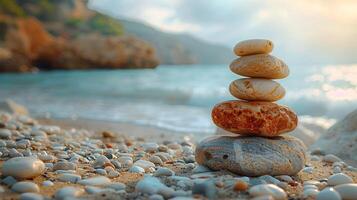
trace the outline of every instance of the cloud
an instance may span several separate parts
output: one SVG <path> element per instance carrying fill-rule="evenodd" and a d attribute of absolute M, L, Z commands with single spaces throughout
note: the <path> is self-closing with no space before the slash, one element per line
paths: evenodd
<path fill-rule="evenodd" d="M 274 0 L 269 1 L 259 0 L 246 1 L 242 0 L 213 0 L 209 1 L 203 0 L 150 0 L 91 0 L 90 4 L 92 8 L 103 10 L 115 16 L 125 17 L 143 21 L 166 31 L 177 32 L 187 32 L 199 38 L 231 47 L 238 41 L 250 38 L 268 38 L 273 40 L 275 44 L 274 54 L 294 64 L 336 64 L 357 63 L 357 44 L 356 40 L 357 32 L 357 0 L 302 0 L 296 1 Z"/>

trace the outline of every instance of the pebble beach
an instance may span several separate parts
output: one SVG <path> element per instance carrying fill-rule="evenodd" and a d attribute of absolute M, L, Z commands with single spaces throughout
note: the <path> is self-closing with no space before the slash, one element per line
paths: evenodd
<path fill-rule="evenodd" d="M 194 139 L 190 140 L 186 137 L 168 133 L 154 134 L 147 134 L 143 137 L 111 131 L 105 131 L 108 126 L 99 127 L 104 131 L 71 128 L 62 121 L 55 125 L 57 120 L 51 120 L 52 123 L 40 122 L 27 116 L 19 116 L 3 112 L 0 114 L 1 178 L 0 199 L 21 199 L 25 200 L 56 199 L 149 199 L 153 200 L 167 199 L 326 199 L 323 195 L 327 195 L 331 199 L 354 199 L 357 191 L 357 170 L 354 166 L 350 166 L 334 155 L 325 155 L 323 151 L 307 152 L 307 165 L 297 174 L 292 176 L 284 175 L 274 176 L 266 175 L 255 177 L 242 176 L 226 171 L 213 171 L 196 163 L 195 156 L 195 148 L 198 141 Z"/>

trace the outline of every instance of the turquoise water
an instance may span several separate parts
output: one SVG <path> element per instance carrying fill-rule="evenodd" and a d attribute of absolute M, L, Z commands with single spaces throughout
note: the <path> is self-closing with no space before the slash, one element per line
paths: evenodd
<path fill-rule="evenodd" d="M 194 65 L 190 66 L 161 66 L 156 69 L 132 70 L 57 71 L 43 72 L 33 74 L 0 74 L 0 101 L 9 98 L 27 106 L 34 116 L 48 116 L 60 118 L 76 117 L 143 124 L 156 126 L 178 131 L 203 132 L 211 132 L 215 130 L 210 118 L 210 110 L 214 104 L 226 100 L 233 99 L 227 90 L 229 83 L 238 77 L 229 71 L 228 66 L 222 65 Z M 291 75 L 286 79 L 278 81 L 288 90 L 286 96 L 280 103 L 290 106 L 300 115 L 307 115 L 338 119 L 344 116 L 349 112 L 357 108 L 357 65 L 342 66 L 296 67 L 291 69 Z"/>

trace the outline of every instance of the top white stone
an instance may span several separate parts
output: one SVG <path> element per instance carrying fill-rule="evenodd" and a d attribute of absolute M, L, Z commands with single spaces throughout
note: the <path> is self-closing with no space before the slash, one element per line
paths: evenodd
<path fill-rule="evenodd" d="M 235 45 L 234 49 L 234 53 L 238 56 L 244 56 L 258 54 L 267 54 L 271 52 L 273 48 L 273 44 L 270 40 L 262 39 L 252 39 L 250 40 L 246 40 L 242 41 Z"/>

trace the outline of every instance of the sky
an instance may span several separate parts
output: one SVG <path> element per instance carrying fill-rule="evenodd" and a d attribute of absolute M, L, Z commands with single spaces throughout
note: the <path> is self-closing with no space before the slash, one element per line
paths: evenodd
<path fill-rule="evenodd" d="M 275 45 L 273 54 L 296 64 L 312 64 L 316 65 L 357 63 L 357 0 L 301 0 L 295 1 L 277 0 L 160 0 L 90 0 L 89 4 L 91 8 L 102 11 L 116 17 L 127 18 L 144 22 L 156 28 L 167 32 L 182 33 L 187 33 L 206 41 L 223 45 L 232 48 L 238 41 L 255 38 L 264 38 L 272 40 Z"/>

